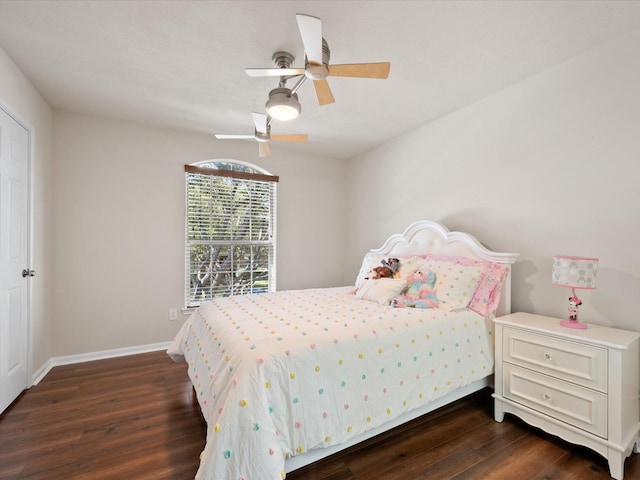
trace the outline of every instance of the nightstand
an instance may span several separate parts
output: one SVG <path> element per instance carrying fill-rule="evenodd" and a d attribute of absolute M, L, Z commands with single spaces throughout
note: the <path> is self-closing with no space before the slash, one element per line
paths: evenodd
<path fill-rule="evenodd" d="M 599 453 L 608 460 L 611 475 L 614 479 L 623 480 L 624 460 L 640 446 L 639 378 L 640 374 L 640 333 L 590 324 L 586 330 L 575 330 L 562 327 L 559 319 L 526 313 L 516 313 L 495 319 L 495 420 L 502 423 L 505 412 L 515 415 L 530 424 L 571 443 L 583 445 Z"/>

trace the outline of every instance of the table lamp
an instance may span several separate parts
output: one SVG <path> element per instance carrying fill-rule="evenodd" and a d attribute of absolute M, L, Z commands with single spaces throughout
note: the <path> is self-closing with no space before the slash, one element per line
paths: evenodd
<path fill-rule="evenodd" d="M 552 279 L 552 284 L 556 286 L 568 287 L 572 289 L 572 294 L 569 299 L 568 318 L 560 322 L 564 327 L 580 329 L 587 329 L 587 324 L 580 322 L 578 318 L 578 309 L 582 302 L 577 296 L 575 292 L 576 289 L 595 289 L 595 281 L 598 265 L 598 259 L 581 257 L 567 256 L 553 256 Z"/>

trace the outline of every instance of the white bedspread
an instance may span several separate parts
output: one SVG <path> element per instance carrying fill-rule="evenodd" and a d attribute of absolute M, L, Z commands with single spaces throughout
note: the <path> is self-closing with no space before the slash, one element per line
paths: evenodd
<path fill-rule="evenodd" d="M 302 290 L 223 298 L 201 306 L 185 323 L 167 352 L 175 359 L 184 355 L 208 428 L 206 444 L 196 478 L 210 480 L 272 480 L 284 478 L 284 459 L 299 453 L 340 443 L 463 386 L 493 373 L 493 346 L 489 321 L 472 311 L 447 312 L 435 309 L 394 308 L 355 298 L 352 287 Z"/>

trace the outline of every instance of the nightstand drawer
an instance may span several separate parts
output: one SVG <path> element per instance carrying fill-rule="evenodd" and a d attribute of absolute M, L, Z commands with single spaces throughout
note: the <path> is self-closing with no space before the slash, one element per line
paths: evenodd
<path fill-rule="evenodd" d="M 503 396 L 544 414 L 577 427 L 606 439 L 607 435 L 607 396 L 591 390 L 522 368 L 504 363 L 503 378 Z"/>
<path fill-rule="evenodd" d="M 529 368 L 574 383 L 606 393 L 607 389 L 607 350 L 596 346 L 583 344 L 554 337 L 513 328 L 504 328 L 503 349 L 504 361 Z"/>

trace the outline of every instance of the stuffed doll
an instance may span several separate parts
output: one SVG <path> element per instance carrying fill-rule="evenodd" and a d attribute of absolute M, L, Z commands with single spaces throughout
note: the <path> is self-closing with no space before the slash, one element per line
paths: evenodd
<path fill-rule="evenodd" d="M 387 260 L 383 259 L 381 262 L 382 266 L 372 268 L 369 274 L 365 279 L 393 278 L 395 274 L 398 270 L 400 266 L 400 261 L 396 258 L 390 258 Z"/>
<path fill-rule="evenodd" d="M 407 278 L 407 285 L 401 293 L 392 300 L 392 306 L 399 308 L 411 307 L 418 308 L 438 308 L 438 301 L 434 289 L 436 278 L 435 274 L 430 271 L 426 273 L 419 271 L 410 274 Z"/>

